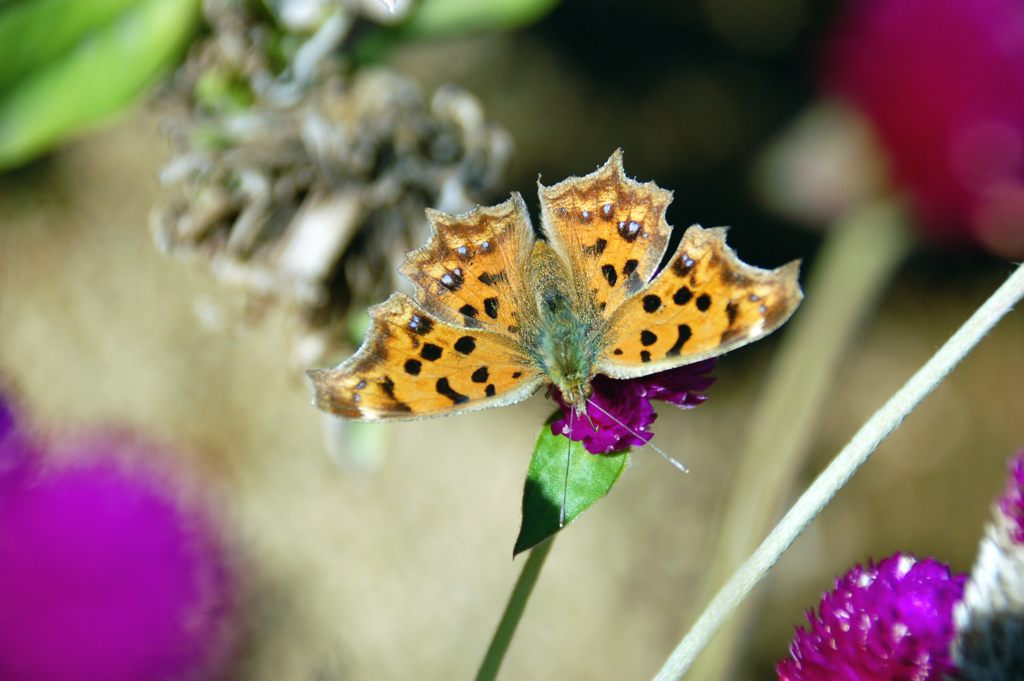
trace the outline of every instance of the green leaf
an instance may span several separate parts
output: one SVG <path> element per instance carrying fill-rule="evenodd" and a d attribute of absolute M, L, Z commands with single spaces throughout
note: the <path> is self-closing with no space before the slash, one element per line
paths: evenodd
<path fill-rule="evenodd" d="M 530 24 L 540 19 L 557 4 L 559 0 L 489 0 L 485 2 L 478 0 L 421 0 L 413 6 L 411 14 L 402 27 L 405 37 L 418 37 L 439 38 L 479 31 L 498 30 L 509 30 Z"/>
<path fill-rule="evenodd" d="M 369 32 L 356 43 L 352 56 L 357 64 L 366 65 L 381 61 L 393 49 L 405 42 L 416 40 L 437 40 L 488 31 L 509 31 L 523 27 L 540 20 L 557 5 L 560 0 L 417 0 L 413 5 L 408 16 L 400 24 Z"/>
<path fill-rule="evenodd" d="M 91 33 L 116 20 L 117 16 L 138 2 L 137 0 L 24 0 L 0 9 L 0 43 L 3 47 L 3 57 L 0 61 L 0 90 L 71 49 Z"/>
<path fill-rule="evenodd" d="M 565 525 L 570 523 L 600 498 L 607 494 L 629 462 L 629 450 L 608 454 L 592 454 L 586 451 L 581 442 L 570 441 L 566 436 L 551 434 L 550 424 L 557 416 L 557 412 L 541 430 L 528 471 L 524 488 L 521 529 L 514 548 L 514 556 L 540 543 L 560 530 L 560 520 L 564 490 L 566 495 L 565 510 Z M 568 484 L 566 487 L 566 459 L 567 449 L 569 454 L 569 467 Z"/>
<path fill-rule="evenodd" d="M 198 25 L 199 9 L 198 0 L 136 0 L 131 7 L 118 15 L 114 21 L 84 35 L 71 48 L 22 77 L 0 95 L 0 170 L 24 163 L 70 135 L 119 110 L 134 100 L 162 72 L 175 63 Z"/>

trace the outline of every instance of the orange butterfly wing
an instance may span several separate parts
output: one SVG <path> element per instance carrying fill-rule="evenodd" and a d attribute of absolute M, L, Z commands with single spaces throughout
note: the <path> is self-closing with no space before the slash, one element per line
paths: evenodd
<path fill-rule="evenodd" d="M 456 413 L 509 404 L 525 399 L 544 382 L 539 373 L 507 337 L 490 331 L 460 327 L 444 321 L 429 313 L 404 294 L 393 294 L 388 300 L 370 309 L 371 325 L 366 340 L 356 354 L 334 369 L 308 371 L 315 388 L 315 401 L 319 408 L 346 418 L 365 421 L 410 419 L 425 416 Z"/>
<path fill-rule="evenodd" d="M 518 337 L 524 327 L 534 322 L 536 315 L 532 297 L 524 278 L 534 239 L 525 203 L 517 193 L 507 201 L 489 208 L 479 207 L 465 214 L 453 216 L 427 210 L 433 233 L 426 245 L 408 255 L 400 271 L 417 286 L 416 299 L 429 310 L 450 321 L 469 328 L 481 328 Z"/>
<path fill-rule="evenodd" d="M 610 317 L 621 304 L 642 287 L 654 274 L 665 252 L 671 229 L 665 219 L 665 212 L 672 199 L 672 193 L 661 189 L 652 182 L 642 184 L 626 177 L 623 169 L 621 150 L 616 150 L 607 162 L 595 172 L 581 178 L 570 178 L 550 187 L 539 186 L 543 229 L 552 246 L 569 265 L 580 301 L 591 301 L 597 316 Z"/>
<path fill-rule="evenodd" d="M 400 270 L 416 285 L 416 301 L 398 293 L 370 310 L 372 323 L 364 343 L 354 356 L 334 369 L 308 372 L 315 386 L 318 407 L 353 420 L 395 420 L 456 413 L 509 404 L 526 398 L 545 382 L 535 362 L 529 358 L 523 335 L 536 327 L 536 305 L 523 277 L 534 239 L 523 199 L 515 195 L 497 207 L 479 208 L 456 217 L 428 210 L 433 233 L 426 245 L 410 254 Z"/>
<path fill-rule="evenodd" d="M 765 270 L 744 264 L 726 244 L 724 228 L 704 229 L 693 225 L 685 233 L 679 247 L 667 266 L 656 278 L 621 306 L 610 321 L 604 350 L 598 362 L 598 372 L 617 378 L 638 377 L 722 354 L 767 335 L 787 320 L 803 298 L 798 283 L 799 262 L 793 262 L 773 270 Z"/>

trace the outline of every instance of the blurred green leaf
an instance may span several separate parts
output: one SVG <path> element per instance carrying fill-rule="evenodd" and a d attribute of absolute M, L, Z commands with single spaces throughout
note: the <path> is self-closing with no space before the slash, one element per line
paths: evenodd
<path fill-rule="evenodd" d="M 557 4 L 558 0 L 420 0 L 413 5 L 411 16 L 401 25 L 404 36 L 435 38 L 478 31 L 514 29 L 531 23 L 540 19 Z"/>
<path fill-rule="evenodd" d="M 74 47 L 80 40 L 115 20 L 122 13 L 136 4 L 138 0 L 26 0 L 0 9 L 0 45 L 4 54 L 0 64 L 0 90 Z"/>
<path fill-rule="evenodd" d="M 566 526 L 599 499 L 607 494 L 625 468 L 629 458 L 629 450 L 605 455 L 588 453 L 580 442 L 571 441 L 564 436 L 551 434 L 550 423 L 556 418 L 557 413 L 543 427 L 537 441 L 524 486 L 521 530 L 514 546 L 514 554 L 518 554 L 538 544 L 558 532 L 564 491 L 566 495 L 565 510 Z M 568 483 L 566 488 L 566 459 L 567 449 L 570 457 Z"/>
<path fill-rule="evenodd" d="M 70 29 L 64 29 L 58 42 L 64 50 L 57 52 L 53 46 L 38 47 L 37 51 L 20 49 L 21 59 L 35 67 L 18 77 L 11 87 L 0 93 L 0 169 L 9 168 L 27 161 L 71 134 L 120 109 L 132 101 L 163 71 L 175 63 L 198 25 L 199 0 L 137 0 L 129 4 L 124 0 L 119 0 L 121 12 L 112 17 L 110 6 L 103 9 L 108 22 L 99 26 L 95 15 L 83 19 L 85 9 L 75 23 L 76 28 L 91 27 L 69 41 Z M 13 6 L 0 15 L 0 26 L 7 14 L 40 4 L 95 7 L 92 2 L 57 2 L 53 0 L 34 0 Z M 28 35 L 45 35 L 54 8 L 48 12 L 26 15 L 43 22 L 42 26 L 22 26 Z M 95 5 L 114 5 L 116 0 L 103 0 Z"/>
<path fill-rule="evenodd" d="M 401 24 L 369 32 L 357 42 L 352 55 L 357 64 L 367 64 L 382 60 L 390 50 L 408 40 L 449 38 L 484 31 L 505 31 L 523 27 L 541 19 L 558 4 L 560 0 L 419 0 L 413 4 L 409 15 Z"/>

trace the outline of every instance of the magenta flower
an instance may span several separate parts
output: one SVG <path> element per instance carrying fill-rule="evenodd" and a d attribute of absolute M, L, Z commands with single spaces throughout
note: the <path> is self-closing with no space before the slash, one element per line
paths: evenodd
<path fill-rule="evenodd" d="M 938 681 L 955 670 L 950 650 L 954 634 L 952 610 L 962 596 L 967 576 L 953 573 L 945 564 L 929 558 L 918 560 L 909 555 L 898 553 L 874 565 L 856 566 L 836 582 L 835 588 L 823 596 L 817 617 L 812 610 L 806 614 L 810 629 L 798 628 L 788 658 L 778 663 L 776 671 L 782 681 Z"/>
<path fill-rule="evenodd" d="M 850 101 L 868 119 L 887 154 L 894 180 L 909 193 L 919 224 L 936 240 L 948 243 L 975 242 L 1010 257 L 1024 255 L 1024 4 L 1018 0 L 858 0 L 849 2 L 848 11 L 826 47 L 824 82 L 826 90 Z"/>
<path fill-rule="evenodd" d="M 1018 544 L 1024 544 L 1024 450 L 1022 450 L 1009 462 L 1009 476 L 1003 496 L 999 499 L 999 508 L 1007 522 L 1008 530 L 1013 541 Z"/>
<path fill-rule="evenodd" d="M 582 442 L 587 450 L 594 454 L 609 453 L 644 444 L 654 436 L 648 429 L 657 417 L 650 400 L 659 399 L 685 409 L 696 407 L 707 399 L 703 393 L 715 382 L 715 378 L 707 375 L 716 365 L 716 359 L 710 359 L 637 379 L 616 380 L 598 374 L 591 383 L 593 391 L 589 399 L 595 404 L 588 406 L 590 421 L 582 417 L 573 417 L 571 432 L 569 426 L 571 408 L 556 389 L 552 389 L 551 395 L 559 405 L 562 413 L 551 425 L 552 433 L 568 435 L 572 440 Z"/>
<path fill-rule="evenodd" d="M 14 412 L 13 409 L 2 392 L 0 392 L 0 440 L 3 440 L 6 435 L 14 430 L 15 424 Z"/>
<path fill-rule="evenodd" d="M 98 678 L 105 681 L 208 680 L 223 677 L 230 654 L 232 585 L 223 547 L 207 511 L 176 476 L 163 473 L 153 464 L 162 453 L 150 445 L 117 435 L 82 441 L 54 460 L 69 463 L 43 465 L 36 449 L 24 439 L 7 437 L 0 441 L 0 456 L 8 461 L 22 459 L 16 475 L 0 475 L 0 678 L 24 681 L 67 681 Z"/>
<path fill-rule="evenodd" d="M 0 388 L 0 504 L 2 504 L 4 491 L 6 487 L 10 486 L 24 474 L 29 462 L 36 454 L 35 450 L 19 427 L 17 411 L 12 401 Z"/>

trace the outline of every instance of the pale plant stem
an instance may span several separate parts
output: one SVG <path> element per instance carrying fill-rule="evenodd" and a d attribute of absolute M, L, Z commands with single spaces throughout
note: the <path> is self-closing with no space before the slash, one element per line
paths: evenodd
<path fill-rule="evenodd" d="M 723 623 L 753 589 L 808 524 L 825 506 L 879 445 L 982 339 L 988 331 L 1024 297 L 1024 265 L 1018 267 L 1008 279 L 886 404 L 872 416 L 801 496 L 767 537 L 715 596 L 690 630 L 671 654 L 655 677 L 655 681 L 680 680 Z"/>
<path fill-rule="evenodd" d="M 700 602 L 704 604 L 740 565 L 776 521 L 792 491 L 815 437 L 837 374 L 864 323 L 894 273 L 909 252 L 914 239 L 905 224 L 902 206 L 898 202 L 886 199 L 865 204 L 831 226 L 809 279 L 804 303 L 787 327 L 751 415 L 750 424 L 739 455 L 723 517 L 714 535 L 718 538 L 704 581 Z M 756 610 L 753 597 L 722 627 L 689 674 L 692 679 L 708 681 L 731 678 L 747 622 Z"/>
<path fill-rule="evenodd" d="M 554 540 L 552 536 L 531 550 L 510 596 L 504 612 L 475 678 L 478 681 L 492 681 L 497 677 L 505 656 Z"/>

